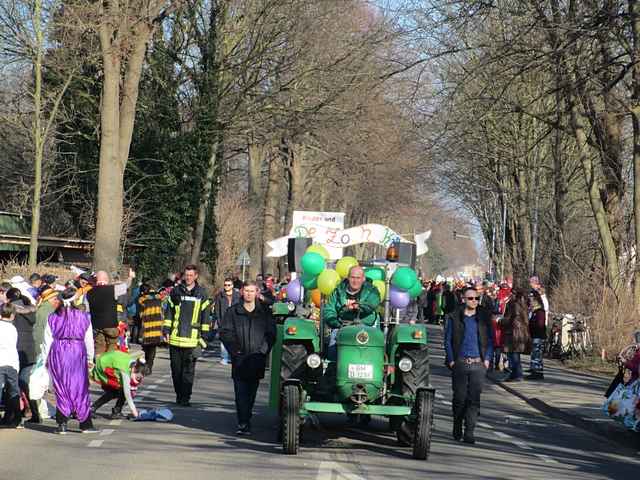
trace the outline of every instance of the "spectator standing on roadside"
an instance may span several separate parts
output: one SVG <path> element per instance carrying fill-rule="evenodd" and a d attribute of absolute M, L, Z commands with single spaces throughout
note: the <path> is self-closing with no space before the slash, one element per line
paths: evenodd
<path fill-rule="evenodd" d="M 88 272 L 83 272 L 78 276 L 78 280 L 79 287 L 76 292 L 76 296 L 74 300 L 74 305 L 78 308 L 85 309 L 86 300 L 86 296 L 89 291 L 93 288 L 92 282 L 93 280 L 91 274 Z"/>
<path fill-rule="evenodd" d="M 135 272 L 130 269 L 127 282 L 121 282 L 110 284 L 109 275 L 104 271 L 98 271 L 95 278 L 96 284 L 86 295 L 87 302 L 87 309 L 91 316 L 91 320 L 95 345 L 94 351 L 96 356 L 108 351 L 116 349 L 117 347 L 119 333 L 118 324 L 118 299 L 126 295 L 132 281 L 135 276 Z"/>
<path fill-rule="evenodd" d="M 30 303 L 28 299 L 16 288 L 12 288 L 7 293 L 7 299 L 9 303 L 15 307 L 15 314 L 14 325 L 18 334 L 17 350 L 18 350 L 20 368 L 18 377 L 20 389 L 25 395 L 30 403 L 29 392 L 29 378 L 32 370 L 36 362 L 36 348 L 34 338 L 34 326 L 36 323 L 36 307 Z"/>
<path fill-rule="evenodd" d="M 252 412 L 260 379 L 264 378 L 267 357 L 275 341 L 276 333 L 275 323 L 267 306 L 256 300 L 258 290 L 255 282 L 247 282 L 244 287 L 242 301 L 227 310 L 221 324 L 220 333 L 221 339 L 230 353 L 232 360 L 232 376 L 234 384 L 235 400 L 238 424 L 237 434 L 246 435 L 251 433 L 251 424 Z"/>
<path fill-rule="evenodd" d="M 42 353 L 42 346 L 44 342 L 44 335 L 48 320 L 49 315 L 54 312 L 58 304 L 57 298 L 59 293 L 48 286 L 40 295 L 36 309 L 35 316 L 36 320 L 33 329 L 33 334 L 35 349 L 35 359 Z M 31 419 L 26 421 L 33 423 L 43 423 L 39 413 L 41 411 L 46 411 L 46 403 L 41 410 L 43 399 L 38 400 L 29 400 L 29 404 L 32 415 Z"/>
<path fill-rule="evenodd" d="M 238 304 L 241 300 L 241 296 L 239 290 L 235 289 L 233 285 L 233 279 L 227 277 L 224 281 L 222 290 L 220 290 L 214 299 L 214 307 L 213 309 L 214 317 L 219 330 L 226 312 L 233 305 Z M 231 358 L 223 342 L 220 342 L 220 356 L 221 354 L 220 364 L 227 365 L 231 364 Z"/>
<path fill-rule="evenodd" d="M 485 378 L 493 353 L 493 339 L 490 318 L 490 312 L 479 306 L 479 293 L 471 287 L 464 290 L 463 295 L 464 305 L 454 312 L 448 315 L 445 324 L 445 347 L 446 363 L 452 372 L 452 379 L 453 399 L 452 404 L 454 421 L 453 430 L 453 438 L 457 441 L 463 439 L 465 443 L 475 444 L 474 431 L 479 414 L 481 394 Z"/>
<path fill-rule="evenodd" d="M 263 288 L 258 292 L 257 299 L 267 307 L 271 307 L 276 300 L 274 285 L 274 278 L 271 274 L 267 274 L 263 283 Z"/>
<path fill-rule="evenodd" d="M 540 294 L 536 290 L 532 290 L 529 295 L 529 329 L 531 337 L 532 345 L 530 363 L 530 374 L 526 379 L 533 380 L 543 380 L 544 376 L 543 361 L 544 345 L 546 338 L 546 317 L 545 312 Z"/>
<path fill-rule="evenodd" d="M 530 341 L 528 312 L 527 297 L 523 289 L 514 289 L 511 298 L 506 304 L 504 316 L 499 324 L 502 329 L 503 341 L 503 348 L 508 357 L 509 365 L 511 372 L 506 381 L 511 382 L 523 381 L 523 372 L 520 355 L 528 350 Z"/>
<path fill-rule="evenodd" d="M 202 336 L 207 336 L 210 329 L 210 312 L 211 302 L 205 289 L 197 283 L 199 269 L 194 265 L 187 265 L 180 283 L 173 288 L 169 297 L 167 315 L 164 320 L 162 332 L 169 344 L 171 369 L 173 384 L 176 395 L 176 403 L 181 406 L 189 407 L 195 375 L 196 360 L 201 356 L 202 350 L 207 345 Z"/>
<path fill-rule="evenodd" d="M 542 305 L 544 309 L 545 313 L 545 326 L 548 326 L 549 320 L 550 305 L 548 299 L 546 295 L 545 290 L 537 276 L 532 276 L 529 280 L 530 285 L 531 289 L 539 293 Z"/>
<path fill-rule="evenodd" d="M 29 292 L 33 298 L 37 301 L 40 294 L 40 289 L 42 285 L 42 281 L 41 277 L 38 273 L 34 273 L 30 275 L 29 280 L 30 285 Z"/>
<path fill-rule="evenodd" d="M 2 425 L 9 428 L 18 428 L 23 424 L 21 423 L 22 413 L 20 407 L 20 392 L 18 379 L 19 363 L 19 358 L 17 348 L 17 342 L 18 338 L 17 331 L 13 323 L 15 316 L 15 307 L 8 303 L 5 303 L 0 306 L 0 396 L 2 396 L 6 389 L 6 400 L 5 411 L 2 421 Z"/>

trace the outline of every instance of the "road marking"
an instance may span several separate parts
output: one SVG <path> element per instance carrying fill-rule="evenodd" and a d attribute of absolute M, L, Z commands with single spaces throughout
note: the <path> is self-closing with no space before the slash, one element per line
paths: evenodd
<path fill-rule="evenodd" d="M 445 405 L 450 406 L 452 405 L 451 401 L 443 400 L 440 402 Z"/>
<path fill-rule="evenodd" d="M 440 394 L 441 393 L 436 393 L 435 396 L 438 399 L 443 399 L 445 398 L 444 395 Z"/>
<path fill-rule="evenodd" d="M 150 385 L 146 388 L 150 390 L 153 389 L 157 389 L 158 387 L 158 385 Z"/>
<path fill-rule="evenodd" d="M 344 467 L 333 461 L 322 461 L 319 466 L 318 473 L 315 480 L 364 480 L 364 477 L 363 477 L 351 472 Z"/>
<path fill-rule="evenodd" d="M 482 422 L 478 422 L 478 425 L 483 428 L 491 429 L 494 428 L 490 425 L 486 423 Z"/>
<path fill-rule="evenodd" d="M 105 440 L 92 440 L 88 445 L 89 448 L 97 448 L 101 446 L 104 441 Z"/>
<path fill-rule="evenodd" d="M 542 459 L 544 462 L 549 463 L 558 463 L 557 461 L 551 458 L 546 455 L 540 454 L 535 454 L 538 458 Z"/>
<path fill-rule="evenodd" d="M 161 378 L 154 381 L 159 384 L 166 382 L 166 379 L 165 378 Z"/>
<path fill-rule="evenodd" d="M 105 436 L 110 435 L 114 432 L 114 429 L 105 429 L 101 430 L 99 435 L 101 436 Z"/>
<path fill-rule="evenodd" d="M 511 436 L 505 433 L 497 431 L 495 434 L 500 437 L 506 439 L 512 438 Z"/>
<path fill-rule="evenodd" d="M 111 420 L 109 423 L 109 425 L 113 426 L 117 426 L 121 425 L 122 421 L 123 420 Z"/>

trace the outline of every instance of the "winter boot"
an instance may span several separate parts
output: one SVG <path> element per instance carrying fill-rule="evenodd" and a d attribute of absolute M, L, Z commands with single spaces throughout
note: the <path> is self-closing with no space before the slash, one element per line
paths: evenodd
<path fill-rule="evenodd" d="M 22 424 L 22 412 L 20 406 L 20 397 L 16 396 L 7 400 L 5 416 L 6 418 L 5 428 L 19 428 Z"/>
<path fill-rule="evenodd" d="M 28 423 L 42 424 L 42 420 L 40 416 L 38 402 L 37 400 L 29 400 L 29 406 L 31 413 L 31 418 L 26 422 Z"/>

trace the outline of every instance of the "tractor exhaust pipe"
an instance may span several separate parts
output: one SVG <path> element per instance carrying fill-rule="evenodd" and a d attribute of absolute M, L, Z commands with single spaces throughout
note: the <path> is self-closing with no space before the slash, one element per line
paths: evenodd
<path fill-rule="evenodd" d="M 352 387 L 352 394 L 350 397 L 350 399 L 354 404 L 359 405 L 366 403 L 368 399 L 367 391 L 365 386 L 361 384 L 357 384 Z"/>

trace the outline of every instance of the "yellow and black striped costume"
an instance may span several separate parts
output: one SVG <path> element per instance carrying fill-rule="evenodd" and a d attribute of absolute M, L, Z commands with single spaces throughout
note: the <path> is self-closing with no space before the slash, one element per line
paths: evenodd
<path fill-rule="evenodd" d="M 142 332 L 142 346 L 159 345 L 162 341 L 162 329 L 164 320 L 163 315 L 162 300 L 159 294 L 151 293 L 142 296 L 137 300 L 140 305 L 140 316 Z"/>

